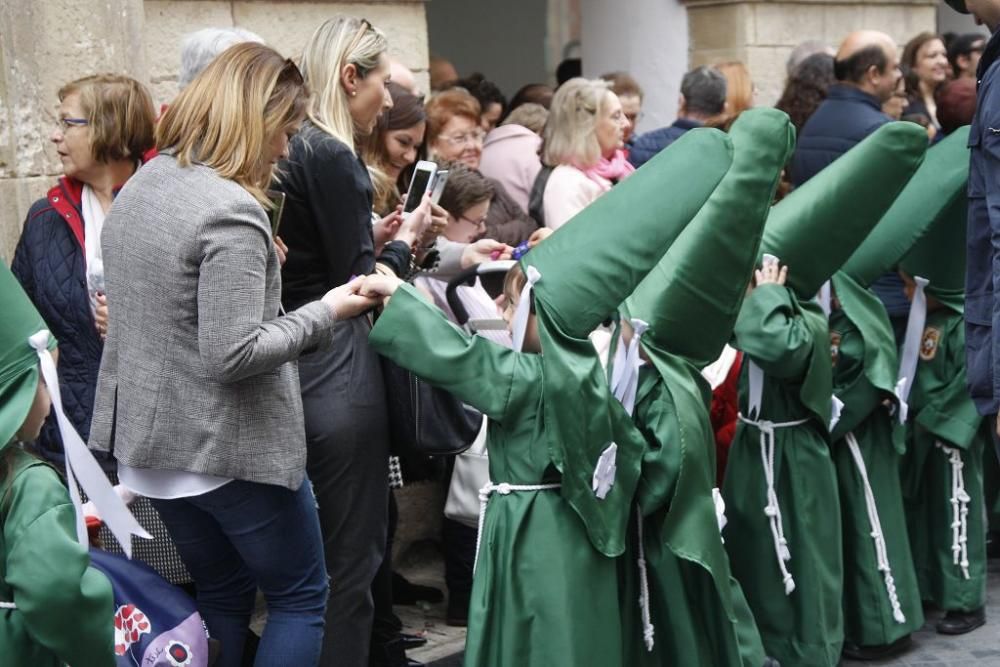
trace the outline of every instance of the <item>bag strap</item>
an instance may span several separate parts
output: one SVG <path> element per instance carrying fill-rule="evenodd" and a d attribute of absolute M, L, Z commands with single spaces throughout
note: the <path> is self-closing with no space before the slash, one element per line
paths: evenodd
<path fill-rule="evenodd" d="M 555 167 L 543 165 L 535 178 L 529 197 L 529 215 L 538 223 L 540 227 L 545 227 L 544 210 L 544 193 L 549 179 Z"/>

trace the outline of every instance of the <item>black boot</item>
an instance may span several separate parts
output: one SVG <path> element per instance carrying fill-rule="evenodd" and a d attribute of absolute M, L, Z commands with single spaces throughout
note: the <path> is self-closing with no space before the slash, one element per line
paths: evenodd
<path fill-rule="evenodd" d="M 911 646 L 911 638 L 909 634 L 896 640 L 889 644 L 872 646 L 859 646 L 849 641 L 845 641 L 842 651 L 844 657 L 854 660 L 861 661 L 873 661 L 886 659 L 900 654 L 906 651 Z"/>
<path fill-rule="evenodd" d="M 944 616 L 936 625 L 936 631 L 941 634 L 954 635 L 958 635 L 967 633 L 984 625 L 986 621 L 985 616 L 985 609 L 982 607 L 972 611 L 956 611 L 958 610 L 947 611 Z"/>

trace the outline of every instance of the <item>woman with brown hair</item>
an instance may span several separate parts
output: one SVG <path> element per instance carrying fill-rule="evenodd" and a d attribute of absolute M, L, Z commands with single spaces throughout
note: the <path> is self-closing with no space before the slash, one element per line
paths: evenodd
<path fill-rule="evenodd" d="M 279 158 L 287 156 L 289 139 L 300 128 L 309 96 L 298 67 L 269 47 L 249 42 L 228 48 L 176 97 L 156 127 L 159 153 L 123 189 L 108 216 L 102 236 L 111 318 L 99 379 L 90 445 L 114 453 L 123 485 L 153 500 L 196 584 L 199 610 L 211 634 L 222 643 L 219 667 L 239 666 L 258 587 L 267 599 L 268 621 L 257 652 L 256 665 L 317 665 L 320 653 L 328 586 L 315 500 L 306 479 L 306 440 L 295 360 L 306 350 L 330 347 L 335 333 L 373 304 L 355 293 L 359 284 L 343 285 L 281 316 L 279 260 L 265 208 L 272 206 L 265 192 Z"/>
<path fill-rule="evenodd" d="M 709 126 L 727 129 L 742 112 L 754 106 L 755 87 L 748 69 L 741 61 L 729 61 L 716 64 L 715 69 L 722 73 L 726 79 L 726 100 L 725 109 L 722 114 L 706 123 Z"/>
<path fill-rule="evenodd" d="M 924 32 L 911 39 L 904 48 L 900 63 L 903 73 L 909 100 L 909 105 L 906 111 L 907 115 L 921 114 L 927 117 L 935 128 L 939 127 L 936 110 L 937 106 L 933 95 L 938 87 L 948 80 L 950 73 L 950 68 L 944 43 L 940 36 L 928 32 Z"/>
<path fill-rule="evenodd" d="M 375 212 L 380 215 L 386 215 L 399 204 L 400 194 L 409 186 L 404 180 L 409 167 L 417 161 L 426 131 L 426 117 L 422 98 L 410 92 L 398 84 L 391 82 L 386 85 L 393 102 L 392 108 L 380 115 L 371 134 L 363 138 L 361 148 L 362 156 L 372 175 L 375 192 Z"/>

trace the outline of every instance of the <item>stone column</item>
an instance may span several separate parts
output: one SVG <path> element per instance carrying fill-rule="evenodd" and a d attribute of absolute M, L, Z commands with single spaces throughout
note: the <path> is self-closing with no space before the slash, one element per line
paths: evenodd
<path fill-rule="evenodd" d="M 881 30 L 892 36 L 900 46 L 920 31 L 935 31 L 937 2 L 930 0 L 685 0 L 690 30 L 690 66 L 738 60 L 748 66 L 758 90 L 756 101 L 757 105 L 771 105 L 776 102 L 783 88 L 785 77 L 785 63 L 794 46 L 806 40 L 822 40 L 835 48 L 850 31 L 861 29 Z"/>
<path fill-rule="evenodd" d="M 638 124 L 637 133 L 668 125 L 675 119 L 679 94 L 680 81 L 687 68 L 688 50 L 688 23 L 684 6 L 677 0 L 630 0 L 626 3 L 608 2 L 604 0 L 581 0 L 582 29 L 581 34 L 584 75 L 593 78 L 610 71 L 621 70 L 629 72 L 644 89 L 643 117 Z"/>
<path fill-rule="evenodd" d="M 55 151 L 48 139 L 54 128 L 58 101 L 56 93 L 63 84 L 80 77 L 99 72 L 122 72 L 146 81 L 145 51 L 143 44 L 144 13 L 142 0 L 47 0 L 43 2 L 0 2 L 0 204 L 0 259 L 9 264 L 25 214 L 33 201 L 44 194 L 61 170 Z"/>

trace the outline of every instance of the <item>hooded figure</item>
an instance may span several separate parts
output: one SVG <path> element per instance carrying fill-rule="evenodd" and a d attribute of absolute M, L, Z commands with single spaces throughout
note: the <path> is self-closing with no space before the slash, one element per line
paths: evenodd
<path fill-rule="evenodd" d="M 629 379 L 637 380 L 633 419 L 647 441 L 636 498 L 636 518 L 626 556 L 620 560 L 622 618 L 627 632 L 625 665 L 713 665 L 761 667 L 766 659 L 757 628 L 738 583 L 733 579 L 721 537 L 718 517 L 714 441 L 707 405 L 710 390 L 699 369 L 706 361 L 716 358 L 731 335 L 758 252 L 761 235 L 781 172 L 794 147 L 794 129 L 784 112 L 759 107 L 743 113 L 729 130 L 734 150 L 733 166 L 702 209 L 622 308 L 637 334 L 627 348 L 640 345 L 647 362 L 640 367 L 638 353 L 616 356 L 612 375 L 623 399 Z M 645 565 L 637 567 L 636 554 Z"/>
<path fill-rule="evenodd" d="M 47 464 L 25 452 L 16 438 L 18 433 L 29 439 L 38 435 L 24 432 L 34 420 L 39 428 L 48 410 L 47 389 L 41 382 L 40 358 L 56 347 L 43 320 L 6 266 L 0 264 L 0 399 L 0 591 L 0 642 L 4 664 L 43 667 L 71 664 L 75 667 L 113 667 L 116 663 L 113 649 L 115 612 L 110 584 L 102 574 L 91 567 L 86 545 L 77 540 L 75 509 L 57 472 Z"/>
<path fill-rule="evenodd" d="M 768 654 L 786 665 L 832 666 L 839 663 L 843 633 L 841 527 L 828 517 L 839 514 L 838 489 L 827 435 L 833 406 L 828 324 L 822 308 L 811 300 L 883 216 L 919 165 L 926 149 L 926 137 L 914 123 L 890 123 L 879 129 L 773 208 L 765 226 L 762 249 L 787 267 L 787 285 L 775 266 L 768 262 L 758 276 L 767 282 L 756 286 L 744 302 L 734 329 L 733 346 L 745 353 L 740 388 L 740 415 L 723 490 L 729 520 L 723 533 L 734 573 L 744 588 Z"/>
<path fill-rule="evenodd" d="M 835 296 L 829 319 L 834 392 L 844 407 L 832 432 L 832 454 L 837 471 L 843 523 L 845 637 L 844 656 L 865 660 L 886 658 L 908 647 L 910 634 L 922 626 L 924 617 L 907 533 L 899 471 L 904 445 L 901 422 L 905 412 L 905 399 L 895 385 L 898 366 L 895 336 L 884 306 L 870 288 L 877 278 L 892 270 L 934 221 L 959 200 L 963 200 L 968 174 L 967 130 L 956 132 L 927 151 L 925 160 L 880 222 L 832 280 Z"/>
<path fill-rule="evenodd" d="M 985 624 L 986 557 L 982 458 L 984 447 L 989 446 L 991 422 L 979 415 L 967 389 L 964 322 L 963 315 L 967 202 L 963 195 L 945 211 L 899 264 L 913 304 L 900 359 L 900 383 L 913 376 L 908 398 L 907 450 L 902 469 L 903 487 L 910 540 L 922 597 L 946 612 L 935 628 L 942 634 L 962 634 Z"/>
<path fill-rule="evenodd" d="M 622 665 L 623 639 L 618 607 L 617 557 L 622 551 L 645 441 L 611 391 L 588 333 L 609 316 L 643 279 L 702 206 L 732 164 L 731 141 L 719 131 L 707 130 L 690 133 L 651 163 L 592 204 L 524 257 L 519 269 L 526 278 L 514 318 L 515 351 L 463 333 L 406 285 L 398 287 L 369 336 L 372 346 L 425 380 L 449 391 L 489 416 L 490 484 L 481 491 L 482 515 L 465 659 L 467 667 L 521 666 Z M 541 354 L 519 352 L 530 326 L 534 309 Z M 682 194 L 664 186 L 684 179 L 689 185 Z"/>

